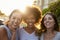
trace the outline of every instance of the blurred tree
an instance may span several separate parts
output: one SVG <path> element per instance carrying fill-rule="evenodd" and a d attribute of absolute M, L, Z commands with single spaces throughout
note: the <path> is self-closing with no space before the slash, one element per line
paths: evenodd
<path fill-rule="evenodd" d="M 46 8 L 42 10 L 42 15 L 46 14 L 47 11 L 48 13 L 49 9 L 50 8 Z"/>
<path fill-rule="evenodd" d="M 59 0 L 55 2 L 54 2 L 49 5 L 49 10 L 52 12 L 58 17 L 60 16 L 60 0 Z"/>

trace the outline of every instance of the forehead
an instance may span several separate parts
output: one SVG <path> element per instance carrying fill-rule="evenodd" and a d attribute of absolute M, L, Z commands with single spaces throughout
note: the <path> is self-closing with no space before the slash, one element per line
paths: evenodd
<path fill-rule="evenodd" d="M 18 17 L 18 18 L 22 17 L 22 14 L 19 12 L 14 12 L 12 15 L 12 17 Z"/>
<path fill-rule="evenodd" d="M 45 18 L 50 18 L 48 17 L 53 18 L 52 15 L 49 14 L 45 15 L 44 19 Z"/>
<path fill-rule="evenodd" d="M 25 16 L 25 17 L 30 18 L 34 17 L 34 15 L 32 14 L 28 14 L 26 15 Z"/>

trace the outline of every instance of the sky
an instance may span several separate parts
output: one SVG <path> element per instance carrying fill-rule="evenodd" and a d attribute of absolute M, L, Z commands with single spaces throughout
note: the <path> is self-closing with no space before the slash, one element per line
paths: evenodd
<path fill-rule="evenodd" d="M 8 16 L 9 16 L 11 12 L 15 9 L 20 9 L 18 10 L 24 11 L 25 7 L 28 5 L 32 5 L 33 4 L 33 0 L 0 0 L 0 11 L 1 9 L 2 13 L 4 13 Z"/>

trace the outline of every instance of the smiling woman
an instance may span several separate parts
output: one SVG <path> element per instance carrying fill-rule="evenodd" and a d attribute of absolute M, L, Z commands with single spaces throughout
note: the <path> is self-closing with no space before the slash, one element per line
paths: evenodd
<path fill-rule="evenodd" d="M 29 5 L 29 6 L 33 4 L 33 0 L 0 0 L 0 10 L 8 16 L 9 16 L 11 12 L 15 9 L 19 9 L 23 12 L 25 11 L 22 11 L 26 8 L 25 7 Z"/>
<path fill-rule="evenodd" d="M 9 19 L 6 24 L 0 26 L 0 40 L 18 40 L 18 38 L 17 29 L 18 29 L 20 24 L 22 21 L 22 16 L 21 12 L 17 9 L 15 10 L 13 10 L 9 17 Z M 17 33 L 17 37 L 16 35 Z"/>
<path fill-rule="evenodd" d="M 51 12 L 47 12 L 42 19 L 41 24 L 42 31 L 43 29 L 44 31 L 43 30 L 41 35 L 40 37 L 40 40 L 60 40 L 60 32 L 58 32 L 59 30 L 59 28 L 57 20 L 55 15 Z"/>

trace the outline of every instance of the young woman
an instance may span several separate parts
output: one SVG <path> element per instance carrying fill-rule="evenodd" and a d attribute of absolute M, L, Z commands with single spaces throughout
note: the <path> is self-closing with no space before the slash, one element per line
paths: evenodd
<path fill-rule="evenodd" d="M 52 12 L 48 12 L 43 18 L 41 22 L 41 28 L 42 28 L 44 32 L 42 34 L 40 38 L 42 40 L 60 40 L 60 32 L 58 32 L 59 28 L 57 20 L 55 16 Z"/>
<path fill-rule="evenodd" d="M 41 12 L 37 7 L 31 6 L 33 7 L 27 7 L 26 12 L 26 14 L 23 18 L 24 22 L 28 25 L 27 26 L 22 28 L 20 31 L 20 40 L 38 40 L 38 38 L 35 34 L 36 30 L 35 24 L 38 23 L 41 18 Z"/>
<path fill-rule="evenodd" d="M 19 10 L 15 10 L 10 14 L 9 19 L 9 21 L 5 24 L 7 25 L 2 25 L 0 28 L 0 40 L 18 40 L 16 37 L 18 36 L 16 34 L 18 33 L 16 31 L 19 26 L 20 22 L 21 24 L 22 19 L 22 15 L 20 11 Z"/>

